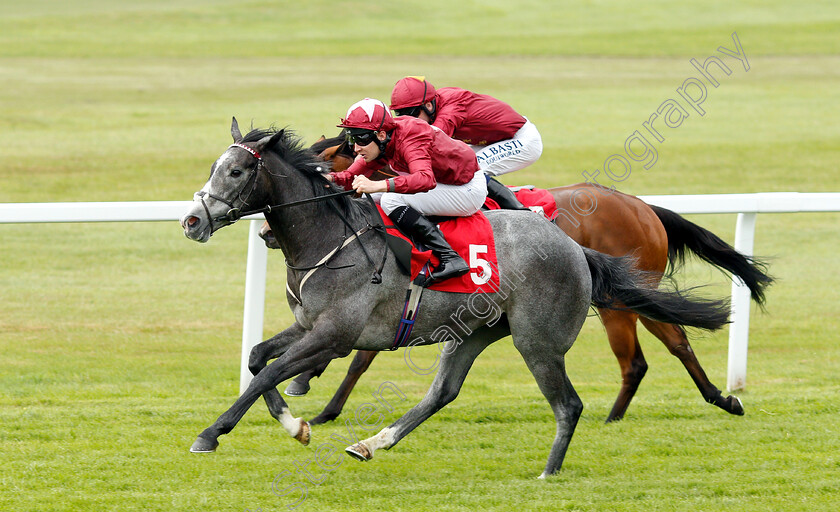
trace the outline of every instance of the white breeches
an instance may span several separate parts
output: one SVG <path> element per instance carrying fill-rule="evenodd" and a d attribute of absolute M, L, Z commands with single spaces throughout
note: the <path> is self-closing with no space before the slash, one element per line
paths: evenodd
<path fill-rule="evenodd" d="M 469 216 L 478 211 L 484 203 L 487 195 L 486 180 L 483 171 L 478 171 L 470 181 L 462 185 L 450 185 L 438 183 L 434 188 L 426 192 L 407 194 L 388 192 L 371 195 L 374 199 L 389 216 L 398 206 L 408 206 L 427 216 Z"/>
<path fill-rule="evenodd" d="M 489 176 L 498 176 L 524 168 L 538 160 L 543 150 L 543 146 L 540 134 L 534 124 L 526 120 L 525 124 L 518 130 L 512 139 L 503 140 L 486 146 L 470 146 L 476 153 L 480 168 Z"/>

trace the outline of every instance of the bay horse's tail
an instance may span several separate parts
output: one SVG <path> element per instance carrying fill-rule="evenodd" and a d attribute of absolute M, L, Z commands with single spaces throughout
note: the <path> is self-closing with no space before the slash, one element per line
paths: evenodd
<path fill-rule="evenodd" d="M 657 288 L 660 275 L 636 269 L 632 256 L 614 257 L 584 247 L 583 249 L 592 278 L 592 302 L 596 307 L 611 309 L 629 309 L 643 316 L 662 322 L 711 330 L 718 330 L 729 322 L 729 300 L 716 300 L 693 297 L 689 298 L 685 293 L 675 290 L 668 291 Z"/>
<path fill-rule="evenodd" d="M 767 274 L 767 263 L 757 258 L 743 255 L 713 233 L 685 219 L 673 211 L 657 206 L 649 205 L 660 220 L 666 230 L 668 241 L 668 259 L 672 272 L 684 263 L 686 252 L 690 251 L 708 263 L 739 277 L 750 290 L 752 299 L 762 307 L 765 302 L 765 288 L 773 282 L 773 278 Z"/>

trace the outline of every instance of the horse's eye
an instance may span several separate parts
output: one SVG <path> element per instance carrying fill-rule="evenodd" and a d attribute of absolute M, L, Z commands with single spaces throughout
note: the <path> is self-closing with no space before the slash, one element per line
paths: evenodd
<path fill-rule="evenodd" d="M 242 175 L 242 171 L 239 169 L 232 169 L 230 172 L 230 176 L 236 178 Z"/>

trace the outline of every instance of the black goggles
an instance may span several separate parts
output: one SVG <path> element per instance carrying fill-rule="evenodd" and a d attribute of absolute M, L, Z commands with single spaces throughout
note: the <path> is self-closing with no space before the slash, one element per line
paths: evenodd
<path fill-rule="evenodd" d="M 375 132 L 371 130 L 364 130 L 354 131 L 348 130 L 346 133 L 346 139 L 349 145 L 353 145 L 357 144 L 361 146 L 366 146 L 372 142 L 376 139 Z"/>
<path fill-rule="evenodd" d="M 394 111 L 397 116 L 405 116 L 418 117 L 421 111 L 422 106 L 418 105 L 418 106 L 396 109 Z"/>

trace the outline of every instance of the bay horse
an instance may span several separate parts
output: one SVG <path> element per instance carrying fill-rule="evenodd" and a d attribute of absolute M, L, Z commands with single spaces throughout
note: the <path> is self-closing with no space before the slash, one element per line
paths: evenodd
<path fill-rule="evenodd" d="M 773 280 L 766 272 L 766 264 L 756 258 L 742 255 L 716 235 L 667 209 L 648 204 L 637 197 L 587 183 L 547 189 L 556 203 L 558 214 L 553 221 L 578 244 L 612 256 L 635 255 L 637 269 L 663 274 L 668 267 L 670 276 L 681 267 L 689 251 L 708 263 L 741 279 L 750 289 L 753 300 L 763 307 L 765 300 L 764 290 Z M 599 308 L 598 312 L 612 350 L 619 363 L 622 381 L 620 391 L 605 421 L 610 422 L 623 418 L 648 368 L 637 335 L 637 321 L 661 341 L 686 369 L 705 401 L 735 415 L 744 415 L 744 409 L 740 399 L 732 395 L 725 397 L 709 379 L 700 364 L 682 326 L 641 317 L 632 311 Z M 353 388 L 378 353 L 371 351 L 358 351 L 348 370 L 346 377 L 322 412 L 310 421 L 314 424 L 321 424 L 338 417 Z M 353 160 L 353 151 L 342 136 L 327 139 L 323 137 L 311 147 L 337 171 L 345 170 Z M 288 385 L 285 394 L 300 397 L 309 391 L 309 380 L 322 374 L 326 365 L 301 374 Z M 276 248 L 269 226 L 265 224 L 260 234 L 269 248 Z M 388 177 L 388 169 L 382 169 L 380 179 Z"/>
<path fill-rule="evenodd" d="M 297 293 L 286 292 L 296 321 L 289 328 L 252 348 L 248 367 L 255 376 L 245 392 L 210 426 L 200 433 L 190 448 L 191 452 L 215 452 L 220 435 L 229 433 L 260 396 L 289 435 L 306 445 L 310 439 L 310 426 L 304 419 L 294 417 L 276 387 L 283 381 L 337 358 L 347 356 L 353 349 L 388 350 L 401 313 L 408 279 L 389 255 L 380 217 L 369 198 L 353 198 L 324 178 L 319 171 L 324 162 L 302 147 L 299 139 L 286 130 L 253 130 L 243 137 L 234 118 L 230 129 L 234 141 L 212 165 L 210 176 L 180 221 L 187 238 L 206 243 L 215 232 L 247 215 L 263 212 L 287 261 L 287 285 Z M 493 232 L 497 256 L 496 271 L 503 282 L 519 275 L 527 282 L 521 286 L 501 286 L 481 294 L 444 293 L 426 289 L 423 314 L 414 326 L 412 346 L 439 342 L 443 345 L 438 371 L 425 397 L 395 422 L 345 450 L 358 460 L 370 460 L 378 448 L 388 449 L 456 397 L 475 358 L 492 342 L 510 335 L 554 413 L 557 431 L 541 478 L 560 469 L 583 406 L 566 373 L 565 356 L 580 331 L 590 306 L 627 308 L 653 319 L 714 330 L 728 322 L 728 300 L 689 299 L 678 291 L 662 291 L 651 285 L 648 275 L 633 268 L 629 257 L 616 258 L 582 247 L 545 219 L 526 211 L 493 211 L 486 214 Z M 490 300 L 498 310 L 498 315 L 488 314 Z M 438 333 L 447 328 L 446 343 Z M 194 301 L 201 301 L 198 287 Z"/>

